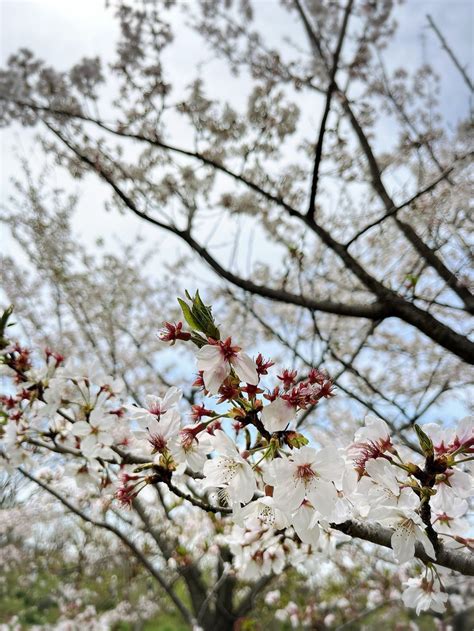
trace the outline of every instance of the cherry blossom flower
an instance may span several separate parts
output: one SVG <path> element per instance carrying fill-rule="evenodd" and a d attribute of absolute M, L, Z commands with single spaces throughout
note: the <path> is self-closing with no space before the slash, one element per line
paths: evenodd
<path fill-rule="evenodd" d="M 380 457 L 375 459 L 368 460 L 366 464 L 366 475 L 359 482 L 356 492 L 360 505 L 364 505 L 364 501 L 368 508 L 366 515 L 372 516 L 374 512 L 379 506 L 388 507 L 397 507 L 401 509 L 415 510 L 419 505 L 419 498 L 409 486 L 404 486 L 407 480 L 406 473 L 401 469 L 394 466 L 384 458 Z"/>
<path fill-rule="evenodd" d="M 355 433 L 353 445 L 348 450 L 348 454 L 355 462 L 357 470 L 361 476 L 365 471 L 366 463 L 372 459 L 378 458 L 387 452 L 392 447 L 390 435 L 388 427 L 384 421 L 372 415 L 365 416 L 365 425 Z"/>
<path fill-rule="evenodd" d="M 169 322 L 165 322 L 162 329 L 157 334 L 159 339 L 163 342 L 168 342 L 173 346 L 177 340 L 187 341 L 191 339 L 191 333 L 182 330 L 184 324 L 180 321 L 175 324 Z"/>
<path fill-rule="evenodd" d="M 263 496 L 251 502 L 241 509 L 234 507 L 234 520 L 238 523 L 242 523 L 248 520 L 259 520 L 263 527 L 267 526 L 278 530 L 282 529 L 289 524 L 283 511 L 276 506 L 273 497 L 267 496 Z"/>
<path fill-rule="evenodd" d="M 398 496 L 400 493 L 400 484 L 397 478 L 397 475 L 400 470 L 391 464 L 385 458 L 378 458 L 367 461 L 366 465 L 366 473 L 379 484 L 387 488 L 393 495 Z"/>
<path fill-rule="evenodd" d="M 443 473 L 437 476 L 436 485 L 437 495 L 441 498 L 444 503 L 449 503 L 454 497 L 467 498 L 471 495 L 473 487 L 473 479 L 471 475 L 457 467 L 449 468 Z"/>
<path fill-rule="evenodd" d="M 415 608 L 417 615 L 430 609 L 440 614 L 445 611 L 448 594 L 440 590 L 439 581 L 431 580 L 424 578 L 412 578 L 404 583 L 406 588 L 401 596 L 406 607 Z"/>
<path fill-rule="evenodd" d="M 88 458 L 96 458 L 100 457 L 107 458 L 116 458 L 116 454 L 109 448 L 113 443 L 113 437 L 111 431 L 114 424 L 114 419 L 111 415 L 106 413 L 100 408 L 96 408 L 90 413 L 88 421 L 78 421 L 74 423 L 71 430 L 73 435 L 81 439 L 81 452 Z"/>
<path fill-rule="evenodd" d="M 377 519 L 381 524 L 386 525 L 394 529 L 391 539 L 391 544 L 394 554 L 394 558 L 400 563 L 404 563 L 413 559 L 415 552 L 415 542 L 420 542 L 424 548 L 427 555 L 435 561 L 436 555 L 433 545 L 427 535 L 425 529 L 425 525 L 419 515 L 414 511 L 407 508 L 389 507 L 380 507 L 371 513 L 371 516 Z"/>
<path fill-rule="evenodd" d="M 60 406 L 63 398 L 67 398 L 67 394 L 71 392 L 71 387 L 69 383 L 63 379 L 57 378 L 53 378 L 49 381 L 47 389 L 46 387 L 43 397 L 45 405 L 38 409 L 37 414 L 41 416 L 47 417 L 55 414 Z"/>
<path fill-rule="evenodd" d="M 23 464 L 28 464 L 31 457 L 29 453 L 22 448 L 22 442 L 24 438 L 24 428 L 14 421 L 9 420 L 4 427 L 4 432 L 2 438 L 2 445 L 8 455 L 7 470 L 12 471 L 13 473 L 13 468 Z"/>
<path fill-rule="evenodd" d="M 445 428 L 435 423 L 426 424 L 422 426 L 423 431 L 430 437 L 433 442 L 435 453 L 439 455 L 453 454 L 455 452 L 470 453 L 474 452 L 474 417 L 466 417 L 461 420 L 456 428 Z"/>
<path fill-rule="evenodd" d="M 63 367 L 60 367 L 55 374 L 65 379 L 71 379 L 75 382 L 83 397 L 89 402 L 100 392 L 104 392 L 109 395 L 112 393 L 116 395 L 122 391 L 124 386 L 123 381 L 106 374 L 98 360 L 94 360 L 88 364 L 84 364 L 78 365 L 76 361 L 72 359 L 68 359 Z"/>
<path fill-rule="evenodd" d="M 148 413 L 148 418 L 141 416 L 138 421 L 141 427 L 145 426 L 147 429 L 138 429 L 134 430 L 135 436 L 139 439 L 146 439 L 152 448 L 152 453 L 162 453 L 168 449 L 169 442 L 177 437 L 180 429 L 180 417 L 178 411 L 171 409 L 158 417 Z"/>
<path fill-rule="evenodd" d="M 232 502 L 238 503 L 239 502 L 245 503 L 251 500 L 257 488 L 255 477 L 252 468 L 249 464 L 239 453 L 236 446 L 222 430 L 216 430 L 211 440 L 212 447 L 219 454 L 213 458 L 206 461 L 203 470 L 205 479 L 203 484 L 204 488 L 214 487 L 221 488 L 225 488 Z"/>
<path fill-rule="evenodd" d="M 380 507 L 384 509 L 391 507 L 402 509 L 415 510 L 419 505 L 419 498 L 410 487 L 396 486 L 391 484 L 387 485 L 382 482 L 378 483 L 372 477 L 364 476 L 358 484 L 355 493 L 351 495 L 351 500 L 355 503 L 357 512 L 364 518 L 377 518 L 377 512 Z"/>
<path fill-rule="evenodd" d="M 90 487 L 94 488 L 94 489 L 99 487 L 101 479 L 99 466 L 96 460 L 84 462 L 79 463 L 75 462 L 69 462 L 66 466 L 66 473 L 69 474 L 79 488 L 84 489 Z"/>
<path fill-rule="evenodd" d="M 438 534 L 445 534 L 450 536 L 442 539 L 446 546 L 457 544 L 451 537 L 460 536 L 469 531 L 469 524 L 467 520 L 462 518 L 467 512 L 469 507 L 468 502 L 464 499 L 453 497 L 447 502 L 442 502 L 443 499 L 436 495 L 432 499 L 431 503 L 432 515 L 432 521 L 437 530 Z"/>
<path fill-rule="evenodd" d="M 264 598 L 265 603 L 268 605 L 272 606 L 276 604 L 279 600 L 281 596 L 281 592 L 277 589 L 278 590 L 272 590 L 268 592 L 267 593 Z"/>
<path fill-rule="evenodd" d="M 330 515 L 334 509 L 338 497 L 334 481 L 340 482 L 344 469 L 344 461 L 336 449 L 326 448 L 319 450 L 305 446 L 293 452 L 290 457 L 284 457 L 273 460 L 265 473 L 265 481 L 274 486 L 274 497 L 276 504 L 289 511 L 294 511 L 300 506 L 304 499 L 308 498 L 321 515 Z"/>
<path fill-rule="evenodd" d="M 147 395 L 145 398 L 145 403 L 146 407 L 128 406 L 128 409 L 131 414 L 131 418 L 139 422 L 140 426 L 146 428 L 147 424 L 174 407 L 178 404 L 182 397 L 182 391 L 175 387 L 170 387 L 163 397 L 152 395 Z"/>
<path fill-rule="evenodd" d="M 318 542 L 320 534 L 320 529 L 316 519 L 317 515 L 313 507 L 307 502 L 303 502 L 301 505 L 293 515 L 291 521 L 296 533 L 303 543 L 306 543 L 312 545 L 316 545 Z"/>
<path fill-rule="evenodd" d="M 69 421 L 60 416 L 57 416 L 50 420 L 48 425 L 51 432 L 53 432 L 55 437 L 55 443 L 65 448 L 75 448 L 76 438 L 72 433 L 73 424 Z"/>
<path fill-rule="evenodd" d="M 386 441 L 390 439 L 390 433 L 387 424 L 381 419 L 372 414 L 368 414 L 365 418 L 363 427 L 356 431 L 354 438 L 355 442 L 365 442 L 369 441 L 375 443 L 379 441 Z"/>
<path fill-rule="evenodd" d="M 264 359 L 264 358 L 261 353 L 259 353 L 256 359 L 256 369 L 258 374 L 261 375 L 267 375 L 268 373 L 268 369 L 275 364 L 274 363 L 273 361 Z"/>
<path fill-rule="evenodd" d="M 194 471 L 201 471 L 206 461 L 207 456 L 212 450 L 212 446 L 210 442 L 210 436 L 204 432 L 197 432 L 202 425 L 189 425 L 182 428 L 179 432 L 175 440 L 170 443 L 169 448 L 172 455 L 178 466 L 177 473 L 183 473 L 188 465 Z"/>
<path fill-rule="evenodd" d="M 233 369 L 241 381 L 254 385 L 258 385 L 259 377 L 257 371 L 255 362 L 237 346 L 233 346 L 230 337 L 223 341 L 215 341 L 213 340 L 211 344 L 205 345 L 197 352 L 198 370 L 203 372 L 204 383 L 207 390 L 212 394 L 217 394 L 220 386 Z"/>

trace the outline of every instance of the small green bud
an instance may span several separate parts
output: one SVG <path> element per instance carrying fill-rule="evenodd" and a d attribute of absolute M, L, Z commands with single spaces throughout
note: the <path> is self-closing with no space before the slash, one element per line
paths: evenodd
<path fill-rule="evenodd" d="M 287 432 L 285 436 L 285 441 L 287 445 L 291 448 L 299 448 L 308 444 L 309 442 L 307 438 L 301 434 L 297 432 Z"/>

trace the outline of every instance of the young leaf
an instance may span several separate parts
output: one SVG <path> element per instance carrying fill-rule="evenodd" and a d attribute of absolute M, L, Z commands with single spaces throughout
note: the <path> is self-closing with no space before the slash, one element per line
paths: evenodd
<path fill-rule="evenodd" d="M 185 319 L 187 323 L 191 328 L 191 329 L 196 331 L 200 331 L 201 329 L 199 322 L 195 319 L 190 308 L 182 299 L 178 298 L 178 301 L 182 310 Z"/>
<path fill-rule="evenodd" d="M 432 441 L 426 433 L 416 424 L 414 424 L 415 431 L 416 431 L 419 443 L 425 457 L 433 456 L 434 450 Z"/>

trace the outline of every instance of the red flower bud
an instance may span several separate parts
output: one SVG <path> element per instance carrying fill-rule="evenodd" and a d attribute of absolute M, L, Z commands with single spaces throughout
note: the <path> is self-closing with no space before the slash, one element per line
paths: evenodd
<path fill-rule="evenodd" d="M 173 346 L 177 340 L 181 340 L 186 341 L 190 340 L 191 336 L 191 332 L 182 331 L 183 324 L 181 321 L 175 324 L 168 322 L 164 322 L 164 328 L 159 331 L 158 334 L 159 339 L 164 342 L 170 342 Z"/>

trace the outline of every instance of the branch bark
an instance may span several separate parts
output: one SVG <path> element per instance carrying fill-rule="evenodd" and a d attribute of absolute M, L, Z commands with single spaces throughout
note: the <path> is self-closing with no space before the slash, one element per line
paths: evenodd
<path fill-rule="evenodd" d="M 349 520 L 340 524 L 330 524 L 333 528 L 352 537 L 361 539 L 384 547 L 391 548 L 391 542 L 392 530 L 381 526 L 367 523 L 363 523 L 352 520 Z M 455 550 L 440 546 L 437 553 L 435 564 L 448 568 L 468 576 L 474 576 L 474 554 L 467 552 Z M 415 557 L 426 563 L 432 563 L 433 561 L 426 553 L 422 545 L 418 542 L 415 547 Z"/>

